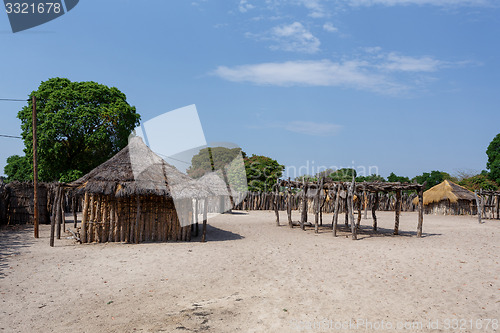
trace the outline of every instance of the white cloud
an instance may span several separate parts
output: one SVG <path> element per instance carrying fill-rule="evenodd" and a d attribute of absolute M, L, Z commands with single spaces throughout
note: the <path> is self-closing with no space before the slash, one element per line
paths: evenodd
<path fill-rule="evenodd" d="M 365 90 L 380 91 L 398 90 L 403 88 L 392 83 L 383 76 L 364 70 L 365 64 L 359 61 L 333 62 L 329 60 L 322 60 L 318 61 L 291 61 L 280 63 L 264 63 L 260 64 L 239 66 L 231 68 L 224 66 L 219 66 L 214 73 L 224 79 L 236 82 L 249 82 L 262 85 L 293 86 L 297 85 L 310 86 L 333 86 L 348 87 Z"/>
<path fill-rule="evenodd" d="M 226 80 L 236 82 L 248 82 L 260 85 L 291 86 L 326 86 L 347 88 L 370 91 L 385 94 L 393 94 L 404 93 L 427 82 L 435 81 L 436 77 L 428 77 L 429 73 L 433 73 L 445 68 L 458 67 L 469 63 L 467 62 L 451 62 L 438 60 L 429 56 L 414 57 L 401 55 L 395 52 L 383 53 L 380 47 L 366 48 L 363 54 L 336 62 L 328 60 L 273 62 L 254 64 L 250 64 L 232 67 L 220 66 L 213 73 Z"/>
<path fill-rule="evenodd" d="M 281 126 L 285 129 L 292 132 L 302 134 L 325 137 L 337 135 L 342 127 L 339 125 L 331 123 L 320 122 L 302 121 L 292 121 Z"/>
<path fill-rule="evenodd" d="M 456 6 L 472 6 L 476 7 L 485 6 L 492 6 L 495 4 L 490 0 L 346 0 L 347 3 L 353 6 L 362 6 L 383 5 L 387 6 L 408 5 L 430 5 L 443 7 Z"/>
<path fill-rule="evenodd" d="M 321 0 L 301 0 L 300 2 L 308 9 L 310 10 L 309 16 L 315 18 L 321 18 L 327 16 L 327 12 L 321 3 Z"/>
<path fill-rule="evenodd" d="M 379 67 L 391 71 L 414 72 L 435 72 L 446 63 L 428 56 L 420 57 L 412 57 L 399 55 L 395 53 L 389 53 L 386 57 L 385 61 Z"/>
<path fill-rule="evenodd" d="M 274 40 L 277 44 L 272 45 L 270 49 L 276 50 L 280 50 L 296 52 L 311 53 L 315 53 L 319 50 L 320 40 L 317 38 L 299 22 L 294 22 L 294 23 L 275 27 L 270 31 L 268 39 Z"/>
<path fill-rule="evenodd" d="M 240 2 L 238 8 L 240 12 L 245 13 L 249 10 L 250 10 L 256 7 L 255 6 L 249 3 L 248 0 L 240 0 Z"/>
<path fill-rule="evenodd" d="M 334 27 L 332 23 L 328 22 L 323 25 L 323 29 L 328 32 L 337 32 L 338 30 L 338 28 Z"/>

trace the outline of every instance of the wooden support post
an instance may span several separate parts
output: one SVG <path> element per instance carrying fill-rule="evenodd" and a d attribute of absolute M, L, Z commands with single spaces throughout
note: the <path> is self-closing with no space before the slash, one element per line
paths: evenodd
<path fill-rule="evenodd" d="M 56 208 L 56 216 L 55 214 L 56 222 L 56 238 L 59 239 L 60 239 L 61 235 L 61 221 L 62 223 L 61 214 L 61 207 L 62 193 L 62 189 L 59 184 L 59 186 L 57 191 Z"/>
<path fill-rule="evenodd" d="M 51 221 L 50 238 L 50 246 L 53 247 L 54 247 L 55 226 L 56 221 L 56 217 L 54 209 L 56 208 L 56 205 L 54 203 L 53 208 L 53 209 Z M 57 195 L 56 196 L 57 198 Z"/>
<path fill-rule="evenodd" d="M 203 222 L 202 233 L 202 237 L 201 241 L 204 242 L 206 242 L 206 238 L 207 220 L 208 200 L 208 197 L 204 199 L 203 216 Z"/>
<path fill-rule="evenodd" d="M 76 213 L 77 207 L 77 199 L 75 194 L 73 194 L 72 197 L 72 210 L 74 225 L 75 230 L 77 227 L 77 211 Z"/>
<path fill-rule="evenodd" d="M 292 202 L 292 195 L 290 182 L 290 178 L 288 178 L 287 197 L 287 209 L 288 223 L 290 228 L 293 228 L 292 215 L 292 206 L 291 208 Z"/>
<path fill-rule="evenodd" d="M 378 208 L 379 200 L 379 196 L 378 192 L 375 192 L 374 195 L 374 199 L 372 209 L 373 228 L 373 231 L 377 232 L 377 222 L 376 211 Z"/>
<path fill-rule="evenodd" d="M 194 205 L 195 203 L 194 210 L 195 225 L 194 236 L 197 237 L 198 237 L 199 233 L 199 224 L 198 207 L 199 203 L 198 199 L 194 199 Z"/>
<path fill-rule="evenodd" d="M 349 215 L 349 216 L 351 223 L 352 238 L 353 240 L 357 240 L 357 231 L 356 224 L 354 220 L 354 205 L 353 200 L 355 188 L 355 181 L 354 176 L 351 184 L 349 188 L 348 195 Z"/>
<path fill-rule="evenodd" d="M 305 222 L 307 222 L 307 186 L 304 177 L 303 184 L 303 192 L 302 197 L 303 199 L 302 204 L 302 208 L 300 224 L 302 230 L 305 230 Z"/>
<path fill-rule="evenodd" d="M 322 176 L 320 179 L 320 184 L 318 190 L 318 202 L 319 220 L 319 226 L 321 226 L 323 225 L 322 216 L 322 209 L 324 202 L 322 202 L 323 192 L 324 179 Z"/>
<path fill-rule="evenodd" d="M 347 193 L 346 191 L 345 206 L 345 224 L 346 228 L 348 226 L 349 216 L 349 210 L 350 212 L 349 206 L 349 202 Z M 346 190 L 348 190 L 347 188 Z"/>
<path fill-rule="evenodd" d="M 401 190 L 397 190 L 396 193 L 396 199 L 395 216 L 395 220 L 394 235 L 398 235 L 399 233 L 400 216 L 401 210 Z"/>
<path fill-rule="evenodd" d="M 475 196 L 477 209 L 478 221 L 481 225 L 482 221 L 481 220 L 482 216 L 482 206 L 481 201 L 482 201 L 480 197 L 478 195 L 476 190 L 474 193 Z"/>
<path fill-rule="evenodd" d="M 481 201 L 480 199 L 481 205 L 481 210 L 482 214 L 481 217 L 487 219 L 485 208 L 486 201 L 484 197 L 483 196 L 482 189 L 480 189 L 479 194 Z"/>
<path fill-rule="evenodd" d="M 418 192 L 418 222 L 417 233 L 417 237 L 422 237 L 423 220 L 424 210 L 423 195 L 424 189 L 424 185 Z"/>
<path fill-rule="evenodd" d="M 135 239 L 135 243 L 138 244 L 140 235 L 139 228 L 141 216 L 141 205 L 140 198 L 137 194 L 136 199 L 136 218 L 134 231 L 135 233 L 134 237 Z"/>
<path fill-rule="evenodd" d="M 34 237 L 39 239 L 39 218 L 38 195 L 38 180 L 37 145 L 37 120 L 36 101 L 36 97 L 34 94 L 32 97 L 32 130 L 33 144 L 32 148 L 33 156 L 33 167 L 34 201 Z M 53 241 L 50 245 L 53 246 Z"/>
<path fill-rule="evenodd" d="M 337 235 L 338 215 L 339 213 L 339 206 L 340 192 L 341 188 L 340 184 L 337 184 L 336 187 L 336 197 L 334 207 L 334 211 L 332 223 L 333 235 L 335 238 Z"/>
<path fill-rule="evenodd" d="M 368 209 L 368 195 L 366 190 L 365 188 L 363 192 L 364 198 L 364 217 L 365 221 L 367 219 Z"/>
<path fill-rule="evenodd" d="M 274 209 L 276 217 L 276 226 L 280 227 L 279 216 L 279 209 L 278 205 L 279 195 L 279 179 L 278 179 L 276 184 L 275 184 L 274 199 Z"/>
<path fill-rule="evenodd" d="M 313 203 L 314 203 L 315 222 L 315 233 L 319 233 L 319 209 L 320 205 L 319 196 L 320 190 L 319 185 L 317 185 L 316 190 L 316 195 L 315 195 Z"/>
<path fill-rule="evenodd" d="M 61 199 L 60 203 L 61 207 L 61 211 L 62 227 L 63 232 L 66 232 L 66 228 L 65 213 L 65 195 L 64 190 L 61 186 Z"/>
<path fill-rule="evenodd" d="M 87 241 L 87 226 L 88 212 L 89 200 L 89 196 L 88 192 L 85 192 L 83 208 L 82 217 L 82 222 L 80 236 L 82 243 L 86 243 Z"/>
<path fill-rule="evenodd" d="M 496 196 L 497 208 L 497 217 L 495 218 L 500 219 L 500 195 L 498 195 Z"/>
<path fill-rule="evenodd" d="M 359 229 L 362 216 L 361 217 L 362 212 L 362 208 L 363 202 L 364 199 L 362 199 L 360 193 L 358 196 L 358 213 L 356 227 Z"/>

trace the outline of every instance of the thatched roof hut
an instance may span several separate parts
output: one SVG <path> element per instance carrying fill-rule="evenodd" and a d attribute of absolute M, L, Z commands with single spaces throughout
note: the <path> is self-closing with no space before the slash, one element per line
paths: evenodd
<path fill-rule="evenodd" d="M 113 157 L 91 171 L 86 175 L 70 184 L 70 186 L 75 187 L 78 192 L 105 195 L 111 195 L 118 198 L 138 195 L 143 196 L 151 195 L 172 197 L 172 193 L 170 187 L 181 184 L 189 184 L 192 180 L 190 177 L 182 173 L 166 162 L 147 147 L 139 136 L 131 139 L 129 144 Z M 191 192 L 184 192 L 184 197 L 196 196 L 199 189 L 191 188 Z"/>
<path fill-rule="evenodd" d="M 476 213 L 475 198 L 474 193 L 461 186 L 456 184 L 448 180 L 446 180 L 441 183 L 424 192 L 423 197 L 425 213 L 430 214 L 430 213 L 448 215 L 471 215 Z M 415 204 L 419 204 L 416 197 L 413 202 Z"/>
<path fill-rule="evenodd" d="M 139 137 L 133 137 L 128 145 L 113 157 L 84 176 L 69 185 L 77 192 L 85 194 L 81 235 L 82 242 L 93 242 L 120 241 L 130 242 L 180 240 L 191 240 L 191 226 L 193 222 L 192 205 L 192 199 L 214 195 L 208 187 L 199 182 L 195 182 L 189 177 L 179 171 L 149 149 Z"/>

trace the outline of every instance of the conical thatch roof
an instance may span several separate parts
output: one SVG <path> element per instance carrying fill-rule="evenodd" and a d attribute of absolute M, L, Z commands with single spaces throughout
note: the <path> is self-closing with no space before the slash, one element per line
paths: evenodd
<path fill-rule="evenodd" d="M 202 186 L 194 184 L 192 179 L 166 162 L 147 147 L 140 137 L 133 137 L 128 145 L 113 157 L 70 185 L 76 187 L 79 191 L 107 195 L 114 195 L 119 198 L 133 195 L 152 195 L 176 197 L 193 197 L 206 196 L 211 193 Z"/>
<path fill-rule="evenodd" d="M 449 200 L 450 203 L 456 203 L 460 200 L 474 200 L 475 198 L 474 193 L 461 186 L 454 183 L 448 180 L 446 180 L 441 183 L 424 192 L 423 196 L 424 206 L 433 203 L 437 203 L 443 200 Z M 418 204 L 418 197 L 413 200 L 413 204 Z"/>

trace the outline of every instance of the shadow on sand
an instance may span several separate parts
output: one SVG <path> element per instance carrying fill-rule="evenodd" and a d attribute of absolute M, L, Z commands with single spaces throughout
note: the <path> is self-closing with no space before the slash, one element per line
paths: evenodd
<path fill-rule="evenodd" d="M 379 226 L 377 231 L 373 230 L 372 226 L 360 225 L 357 231 L 357 236 L 358 240 L 375 237 L 417 237 L 417 231 L 402 231 L 400 230 L 398 235 L 394 235 L 394 229 L 380 228 Z M 347 226 L 343 223 L 339 223 L 337 226 L 337 237 L 351 237 L 351 225 Z M 325 234 L 332 233 L 332 224 L 323 224 L 323 226 L 320 226 L 318 232 L 320 234 Z M 422 232 L 422 238 L 436 236 L 440 236 L 441 234 L 432 233 L 428 233 Z M 314 227 L 306 226 L 306 232 L 314 232 Z M 294 226 L 294 228 L 300 229 L 300 226 Z M 280 227 L 284 227 L 283 223 Z"/>
<path fill-rule="evenodd" d="M 244 237 L 238 234 L 212 226 L 209 224 L 207 224 L 207 242 L 215 242 L 228 241 L 244 239 Z M 193 237 L 191 241 L 193 242 L 200 241 L 201 241 L 201 224 L 200 226 L 200 235 L 197 236 L 199 237 Z"/>
<path fill-rule="evenodd" d="M 22 248 L 30 247 L 34 242 L 32 234 L 33 232 L 33 226 L 27 226 L 23 225 L 21 226 L 17 225 L 15 226 L 4 226 L 0 227 L 0 279 L 4 278 L 7 270 L 9 269 L 8 261 L 9 257 L 19 255 Z"/>

